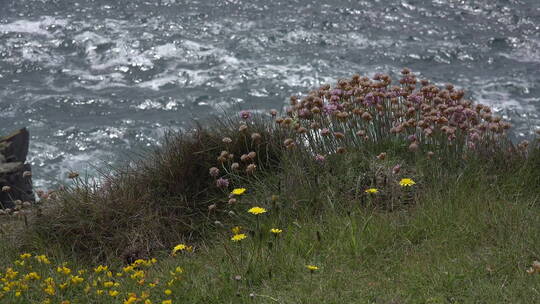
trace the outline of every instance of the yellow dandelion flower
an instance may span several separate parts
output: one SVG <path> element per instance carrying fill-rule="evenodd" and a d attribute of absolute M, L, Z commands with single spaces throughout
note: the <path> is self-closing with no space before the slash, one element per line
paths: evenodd
<path fill-rule="evenodd" d="M 107 281 L 103 283 L 103 285 L 105 288 L 109 288 L 114 286 L 114 282 L 110 281 Z"/>
<path fill-rule="evenodd" d="M 242 240 L 248 237 L 244 234 L 235 234 L 231 239 L 232 241 L 237 242 Z"/>
<path fill-rule="evenodd" d="M 19 291 L 18 290 L 15 294 L 16 297 L 20 297 L 21 296 L 21 292 Z"/>
<path fill-rule="evenodd" d="M 188 247 L 184 244 L 179 244 L 175 246 L 172 251 L 172 255 L 175 256 L 178 251 L 183 251 L 188 249 Z"/>
<path fill-rule="evenodd" d="M 57 272 L 60 273 L 61 273 L 65 275 L 69 275 L 71 273 L 71 269 L 67 267 L 63 266 L 59 266 L 58 268 L 57 266 Z"/>
<path fill-rule="evenodd" d="M 152 304 L 152 301 L 150 299 L 146 299 L 144 303 L 145 304 Z"/>
<path fill-rule="evenodd" d="M 72 276 L 71 278 L 71 282 L 74 284 L 78 284 L 83 282 L 84 280 L 85 279 L 81 277 L 77 275 L 78 276 Z"/>
<path fill-rule="evenodd" d="M 103 272 L 108 271 L 108 266 L 100 265 L 94 269 L 95 274 L 96 273 L 100 273 Z"/>
<path fill-rule="evenodd" d="M 64 289 L 68 286 L 68 282 L 64 282 L 66 283 L 59 284 L 60 289 Z"/>
<path fill-rule="evenodd" d="M 51 264 L 50 260 L 48 259 L 46 255 L 37 255 L 39 256 L 35 256 L 35 259 L 40 263 L 47 264 Z"/>
<path fill-rule="evenodd" d="M 248 210 L 248 212 L 252 214 L 257 215 L 267 212 L 267 210 L 261 207 L 256 207 L 258 206 L 254 207 L 253 207 Z"/>
<path fill-rule="evenodd" d="M 236 226 L 232 228 L 231 231 L 235 234 L 239 234 L 241 231 L 242 227 L 240 226 Z"/>
<path fill-rule="evenodd" d="M 172 304 L 172 300 L 164 300 L 163 299 L 162 304 Z"/>
<path fill-rule="evenodd" d="M 138 300 L 136 296 L 131 296 L 122 303 L 124 304 L 132 304 L 136 302 Z"/>
<path fill-rule="evenodd" d="M 114 297 L 116 297 L 119 293 L 119 292 L 115 290 L 111 290 L 108 292 L 109 296 Z"/>
<path fill-rule="evenodd" d="M 24 280 L 28 281 L 29 280 L 39 280 L 40 278 L 40 276 L 35 272 L 31 272 L 26 275 L 25 274 Z"/>
<path fill-rule="evenodd" d="M 282 230 L 277 228 L 274 228 L 270 229 L 270 232 L 274 234 L 274 235 L 278 235 L 278 234 L 282 233 Z"/>
<path fill-rule="evenodd" d="M 31 257 L 32 255 L 29 253 L 22 253 L 20 256 L 21 259 L 26 259 Z"/>
<path fill-rule="evenodd" d="M 102 295 L 104 292 L 104 290 L 99 289 L 97 290 L 96 291 L 97 296 L 98 295 Z"/>
<path fill-rule="evenodd" d="M 56 294 L 56 291 L 54 287 L 50 285 L 43 289 L 43 291 L 47 294 L 53 296 Z"/>
<path fill-rule="evenodd" d="M 407 178 L 403 178 L 399 183 L 399 185 L 403 187 L 407 187 L 408 185 L 408 187 L 412 186 L 416 184 L 413 179 Z"/>
<path fill-rule="evenodd" d="M 149 283 L 148 286 L 152 288 L 156 287 L 156 284 L 154 283 Z"/>
<path fill-rule="evenodd" d="M 72 303 L 68 300 L 65 300 L 60 303 L 61 304 L 68 304 Z"/>
<path fill-rule="evenodd" d="M 171 295 L 172 293 L 173 292 L 169 289 L 167 289 L 163 292 L 167 295 Z"/>
<path fill-rule="evenodd" d="M 317 266 L 313 265 L 306 265 L 306 268 L 311 271 L 313 271 L 311 272 L 315 271 L 319 269 Z"/>
<path fill-rule="evenodd" d="M 368 188 L 370 189 L 366 189 L 365 192 L 365 193 L 372 194 L 377 194 L 379 192 L 378 189 L 374 188 Z"/>
<path fill-rule="evenodd" d="M 245 193 L 246 189 L 244 188 L 236 188 L 232 190 L 231 194 L 234 195 L 241 195 Z"/>

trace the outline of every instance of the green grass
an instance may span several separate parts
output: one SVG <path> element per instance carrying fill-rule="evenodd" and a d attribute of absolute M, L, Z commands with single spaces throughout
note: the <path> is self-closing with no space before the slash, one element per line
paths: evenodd
<path fill-rule="evenodd" d="M 532 150 L 527 159 L 507 156 L 463 160 L 449 159 L 444 167 L 437 161 L 428 161 L 423 156 L 398 152 L 385 144 L 361 153 L 352 152 L 327 159 L 326 164 L 318 165 L 300 151 L 289 154 L 281 160 L 280 171 L 260 171 L 255 178 L 241 180 L 248 191 L 235 206 L 220 205 L 216 215 L 207 212 L 208 222 L 203 238 L 192 239 L 193 252 L 171 257 L 168 250 L 156 250 L 151 253 L 159 260 L 147 272 L 147 282 L 159 278 L 158 287 L 140 286 L 130 279 L 120 279 L 119 295 L 114 298 L 107 295 L 96 296 L 94 286 L 87 295 L 83 290 L 83 284 L 57 293 L 52 304 L 68 299 L 73 303 L 122 303 L 130 292 L 148 291 L 154 304 L 171 298 L 174 303 L 532 303 L 540 301 L 540 273 L 530 275 L 525 271 L 540 255 L 540 155 L 539 149 Z M 97 265 L 95 260 L 77 251 L 70 251 L 63 241 L 47 243 L 30 229 L 28 240 L 18 249 L 5 238 L 1 244 L 3 255 L 0 261 L 3 270 L 16 259 L 21 250 L 47 254 L 55 265 L 66 261 L 72 269 L 88 269 Z M 16 298 L 13 290 L 4 294 L 3 303 L 24 303 L 41 301 L 45 294 L 39 289 L 31 290 Z M 56 266 L 35 265 L 33 269 L 60 282 L 66 278 L 55 271 Z M 231 242 L 231 226 L 241 225 L 248 237 L 239 243 Z M 178 265 L 184 269 L 181 279 L 171 287 L 165 286 L 170 274 Z M 418 183 L 406 191 L 396 184 L 403 177 L 411 177 Z M 267 208 L 268 212 L 259 216 L 259 221 L 246 210 L 255 205 Z M 110 256 L 106 262 L 113 268 L 120 269 L 123 260 Z M 379 188 L 381 193 L 369 198 L 362 190 L 372 186 Z M 374 157 L 384 148 L 390 156 L 382 162 Z M 403 164 L 401 172 L 395 176 L 389 171 L 397 163 Z M 276 238 L 267 231 L 274 226 L 284 231 Z M 320 268 L 312 273 L 306 268 L 309 263 Z M 174 292 L 170 297 L 162 293 L 168 287 Z M 85 275 L 87 283 L 98 275 Z M 23 273 L 31 271 L 23 267 L 15 266 Z"/>

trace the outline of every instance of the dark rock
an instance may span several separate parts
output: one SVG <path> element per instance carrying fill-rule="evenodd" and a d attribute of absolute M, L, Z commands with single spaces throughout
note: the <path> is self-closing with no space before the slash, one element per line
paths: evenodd
<path fill-rule="evenodd" d="M 30 164 L 25 164 L 29 145 L 29 132 L 24 128 L 6 137 L 0 138 L 0 208 L 13 208 L 15 200 L 34 202 L 35 198 L 32 187 L 31 175 L 25 175 L 24 172 L 30 172 L 31 168 Z M 2 191 L 3 186 L 9 186 L 9 191 Z"/>
<path fill-rule="evenodd" d="M 25 162 L 29 147 L 29 133 L 26 128 L 23 128 L 6 137 L 0 138 L 0 154 L 2 154 L 7 162 Z"/>

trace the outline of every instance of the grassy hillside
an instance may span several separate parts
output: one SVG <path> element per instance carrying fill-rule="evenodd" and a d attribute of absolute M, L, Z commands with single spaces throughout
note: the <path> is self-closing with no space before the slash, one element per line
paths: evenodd
<path fill-rule="evenodd" d="M 168 134 L 163 145 L 131 165 L 105 174 L 100 184 L 73 174 L 73 183 L 52 193 L 41 194 L 42 200 L 30 210 L 18 210 L 17 215 L 3 216 L 0 297 L 2 303 L 399 303 L 532 303 L 540 301 L 540 256 L 540 151 L 537 142 L 513 144 L 506 139 L 507 124 L 488 110 L 462 99 L 464 95 L 448 86 L 443 90 L 424 82 L 416 88 L 410 72 L 404 71 L 400 90 L 391 89 L 385 75 L 371 81 L 358 77 L 338 82 L 338 88 L 322 87 L 301 99 L 291 98 L 292 109 L 283 117 L 242 112 L 240 118 L 223 119 L 185 134 Z"/>

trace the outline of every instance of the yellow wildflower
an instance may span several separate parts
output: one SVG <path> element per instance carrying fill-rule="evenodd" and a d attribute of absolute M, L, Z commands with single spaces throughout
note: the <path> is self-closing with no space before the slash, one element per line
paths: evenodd
<path fill-rule="evenodd" d="M 239 234 L 241 231 L 242 227 L 240 226 L 236 226 L 231 229 L 234 234 Z"/>
<path fill-rule="evenodd" d="M 104 293 L 104 290 L 98 289 L 100 290 L 96 290 L 96 294 L 101 295 Z"/>
<path fill-rule="evenodd" d="M 409 187 L 414 185 L 416 184 L 412 179 L 408 178 L 403 178 L 399 183 L 400 186 L 405 187 L 409 186 Z"/>
<path fill-rule="evenodd" d="M 26 275 L 25 274 L 24 280 L 39 280 L 40 278 L 40 276 L 35 272 L 31 272 Z"/>
<path fill-rule="evenodd" d="M 247 236 L 244 234 L 236 234 L 230 239 L 233 241 L 237 242 L 242 240 L 246 238 Z"/>
<path fill-rule="evenodd" d="M 255 206 L 257 207 L 252 207 L 252 208 L 247 211 L 252 214 L 257 215 L 267 212 L 266 209 L 262 208 L 263 207 L 259 207 Z"/>
<path fill-rule="evenodd" d="M 163 292 L 167 295 L 171 295 L 172 293 L 173 292 L 169 289 L 167 289 Z"/>
<path fill-rule="evenodd" d="M 55 288 L 51 285 L 48 285 L 43 291 L 47 294 L 53 296 L 54 296 L 56 292 Z"/>
<path fill-rule="evenodd" d="M 95 274 L 96 273 L 100 273 L 103 272 L 108 271 L 108 266 L 100 265 L 94 269 Z"/>
<path fill-rule="evenodd" d="M 69 275 L 71 273 L 71 269 L 69 269 L 69 268 L 65 266 L 63 266 L 59 267 L 61 266 L 57 267 L 57 272 L 60 273 L 64 274 L 65 275 Z"/>
<path fill-rule="evenodd" d="M 150 299 L 146 299 L 144 303 L 145 304 L 152 304 L 152 301 Z"/>
<path fill-rule="evenodd" d="M 22 259 L 26 259 L 31 257 L 32 255 L 29 253 L 24 253 L 20 255 L 21 260 Z"/>
<path fill-rule="evenodd" d="M 241 195 L 245 193 L 246 189 L 244 188 L 236 188 L 232 190 L 231 194 L 234 195 Z"/>
<path fill-rule="evenodd" d="M 189 248 L 184 244 L 179 244 L 175 246 L 172 251 L 172 255 L 175 256 L 178 251 L 183 251 Z"/>
<path fill-rule="evenodd" d="M 68 282 L 64 282 L 66 283 L 63 283 L 59 285 L 60 289 L 64 289 L 68 286 Z"/>
<path fill-rule="evenodd" d="M 109 288 L 113 286 L 114 286 L 114 282 L 110 281 L 107 281 L 103 283 L 103 285 L 105 288 Z"/>
<path fill-rule="evenodd" d="M 122 303 L 124 304 L 132 304 L 136 302 L 138 300 L 136 296 L 131 296 Z"/>
<path fill-rule="evenodd" d="M 274 234 L 274 235 L 278 235 L 278 234 L 282 233 L 282 230 L 277 228 L 274 228 L 270 229 L 270 232 Z"/>
<path fill-rule="evenodd" d="M 306 268 L 311 271 L 313 271 L 311 272 L 315 271 L 319 269 L 317 266 L 311 265 L 306 265 Z"/>
<path fill-rule="evenodd" d="M 76 276 L 72 276 L 71 278 L 71 282 L 74 284 L 78 284 L 83 282 L 84 280 L 85 279 L 77 275 Z"/>
<path fill-rule="evenodd" d="M 377 194 L 379 192 L 378 189 L 374 188 L 368 188 L 370 189 L 366 189 L 365 192 L 365 193 L 372 194 Z"/>
<path fill-rule="evenodd" d="M 43 255 L 37 255 L 39 256 L 35 256 L 36 260 L 38 260 L 39 263 L 48 264 L 50 264 L 51 263 L 49 259 L 48 260 L 47 256 Z"/>
<path fill-rule="evenodd" d="M 19 291 L 18 290 L 15 294 L 16 297 L 20 297 L 21 296 L 21 292 Z"/>
<path fill-rule="evenodd" d="M 111 290 L 108 292 L 109 296 L 114 297 L 116 297 L 119 293 L 119 292 L 115 290 Z"/>
<path fill-rule="evenodd" d="M 163 299 L 162 304 L 172 304 L 172 300 L 164 300 Z"/>

